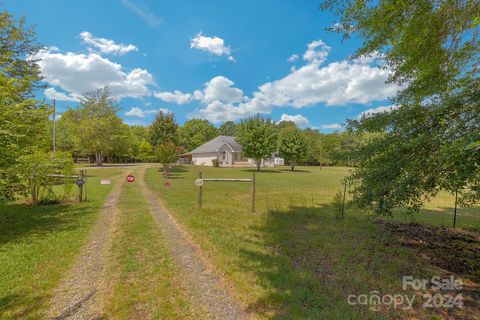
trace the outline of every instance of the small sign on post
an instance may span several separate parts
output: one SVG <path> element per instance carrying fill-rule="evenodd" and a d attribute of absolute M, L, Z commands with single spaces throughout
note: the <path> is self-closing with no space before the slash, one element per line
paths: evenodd
<path fill-rule="evenodd" d="M 135 177 L 132 175 L 128 175 L 126 178 L 127 182 L 132 183 L 135 181 Z"/>
<path fill-rule="evenodd" d="M 109 185 L 111 184 L 111 180 L 105 179 L 101 179 L 101 185 Z"/>

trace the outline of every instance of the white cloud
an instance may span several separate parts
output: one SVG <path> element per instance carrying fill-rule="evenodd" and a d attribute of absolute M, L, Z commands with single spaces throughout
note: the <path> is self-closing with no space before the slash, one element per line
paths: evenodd
<path fill-rule="evenodd" d="M 303 108 L 318 104 L 324 104 L 328 106 L 340 106 L 353 103 L 362 104 L 385 100 L 395 95 L 400 88 L 394 84 L 386 84 L 390 70 L 382 65 L 381 57 L 377 55 L 356 59 L 352 61 L 344 60 L 330 63 L 324 66 L 320 65 L 327 59 L 329 48 L 321 39 L 308 44 L 307 49 L 303 57 L 305 64 L 298 69 L 292 68 L 289 74 L 278 80 L 265 83 L 250 97 L 243 96 L 243 91 L 233 86 L 233 82 L 226 77 L 218 76 L 206 83 L 206 89 L 202 91 L 198 90 L 193 93 L 193 98 L 202 102 L 204 106 L 189 116 L 194 117 L 202 117 L 214 122 L 239 119 L 257 114 L 269 114 L 274 107 L 286 107 Z"/>
<path fill-rule="evenodd" d="M 365 116 L 367 117 L 377 113 L 390 112 L 399 108 L 400 107 L 395 105 L 392 105 L 388 106 L 381 106 L 374 108 L 369 109 L 364 111 L 359 114 L 357 118 L 362 118 L 360 117 Z"/>
<path fill-rule="evenodd" d="M 92 46 L 98 49 L 103 53 L 118 55 L 124 55 L 132 51 L 138 51 L 138 49 L 135 45 L 129 44 L 128 45 L 115 43 L 113 40 L 102 38 L 98 38 L 94 36 L 89 32 L 84 31 L 79 34 L 83 42 Z"/>
<path fill-rule="evenodd" d="M 355 28 L 353 25 L 349 25 L 345 24 L 345 25 L 339 22 L 335 23 L 334 23 L 331 28 L 334 30 L 332 31 L 341 32 L 345 32 L 350 33 L 355 32 Z"/>
<path fill-rule="evenodd" d="M 319 103 L 324 103 L 329 106 L 338 105 L 344 105 L 348 103 L 360 103 L 364 104 L 376 100 L 383 100 L 394 95 L 398 88 L 394 85 L 384 83 L 388 78 L 389 72 L 388 70 L 354 62 L 344 61 L 330 63 L 326 67 L 321 67 L 316 63 L 310 63 L 303 66 L 301 68 L 292 70 L 290 74 L 279 80 L 264 84 L 259 89 L 267 103 L 277 106 L 292 106 L 296 108 L 300 108 Z"/>
<path fill-rule="evenodd" d="M 313 41 L 307 45 L 307 51 L 304 53 L 303 58 L 304 60 L 312 63 L 316 63 L 320 64 L 324 62 L 326 59 L 328 55 L 328 53 L 331 48 L 325 44 L 322 40 L 315 40 L 317 41 Z"/>
<path fill-rule="evenodd" d="M 160 112 L 167 113 L 171 112 L 172 111 L 166 108 L 160 108 L 158 109 L 151 109 L 145 110 L 145 114 L 156 114 Z"/>
<path fill-rule="evenodd" d="M 59 92 L 54 88 L 47 88 L 44 92 L 45 97 L 48 99 L 55 99 L 61 101 L 69 101 L 76 102 L 80 99 L 79 98 L 75 96 L 71 96 L 61 92 Z"/>
<path fill-rule="evenodd" d="M 118 98 L 127 97 L 137 98 L 148 95 L 150 91 L 148 86 L 155 84 L 152 75 L 145 69 L 136 68 L 129 72 L 125 72 L 120 64 L 112 62 L 96 53 L 82 54 L 78 54 L 70 52 L 65 53 L 55 52 L 46 49 L 41 51 L 33 58 L 40 59 L 38 63 L 45 81 L 50 84 L 61 88 L 67 92 L 69 96 L 78 96 L 87 91 L 93 90 L 108 85 L 110 88 L 113 96 Z"/>
<path fill-rule="evenodd" d="M 154 95 L 157 98 L 163 101 L 168 102 L 179 104 L 184 104 L 190 102 L 192 99 L 192 95 L 188 93 L 183 93 L 178 90 L 173 91 L 175 92 L 155 92 Z"/>
<path fill-rule="evenodd" d="M 289 62 L 294 62 L 298 60 L 299 59 L 299 55 L 297 54 L 293 54 L 286 60 Z"/>
<path fill-rule="evenodd" d="M 338 130 L 343 129 L 342 125 L 336 123 L 332 123 L 332 124 L 321 125 L 322 130 L 323 129 L 327 129 Z"/>
<path fill-rule="evenodd" d="M 223 76 L 218 76 L 213 78 L 209 81 L 205 83 L 205 88 L 202 92 L 198 90 L 194 92 L 194 98 L 201 101 L 206 104 L 216 101 L 224 103 L 231 103 L 238 102 L 242 101 L 243 97 L 243 91 L 237 88 L 233 87 L 234 83 L 229 79 Z"/>
<path fill-rule="evenodd" d="M 122 0 L 123 5 L 136 14 L 144 21 L 150 26 L 153 28 L 155 28 L 159 27 L 162 22 L 161 18 L 158 17 L 153 14 L 148 8 L 142 7 L 135 3 L 129 0 Z"/>
<path fill-rule="evenodd" d="M 230 46 L 226 46 L 223 39 L 215 36 L 213 37 L 203 36 L 201 32 L 191 39 L 190 46 L 194 48 L 208 52 L 218 56 L 223 56 L 223 55 L 227 57 L 229 61 L 235 61 L 234 57 L 231 54 L 231 50 Z"/>
<path fill-rule="evenodd" d="M 126 117 L 127 116 L 136 117 L 144 118 L 145 116 L 145 115 L 144 111 L 137 107 L 132 107 L 129 111 L 125 112 Z"/>
<path fill-rule="evenodd" d="M 282 114 L 279 122 L 285 121 L 289 121 L 294 122 L 297 126 L 302 127 L 306 127 L 310 126 L 310 123 L 308 119 L 302 115 L 300 114 L 294 115 L 290 115 L 283 113 L 285 114 Z"/>
<path fill-rule="evenodd" d="M 131 109 L 125 113 L 126 116 L 143 118 L 147 115 L 152 114 L 156 114 L 161 111 L 168 114 L 169 110 L 165 108 L 154 109 L 151 109 L 143 110 L 137 107 L 131 107 Z"/>

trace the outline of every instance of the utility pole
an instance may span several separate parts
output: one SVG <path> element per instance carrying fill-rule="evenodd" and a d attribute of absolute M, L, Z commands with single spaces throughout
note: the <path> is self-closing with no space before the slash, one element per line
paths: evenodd
<path fill-rule="evenodd" d="M 56 150 L 56 102 L 54 98 L 53 100 L 53 151 L 55 154 Z"/>

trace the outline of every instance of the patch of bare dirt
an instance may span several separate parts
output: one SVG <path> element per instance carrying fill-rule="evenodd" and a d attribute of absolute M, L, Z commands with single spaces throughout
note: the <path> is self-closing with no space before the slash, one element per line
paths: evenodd
<path fill-rule="evenodd" d="M 463 281 L 463 288 L 459 290 L 441 292 L 447 294 L 462 294 L 464 304 L 463 308 L 444 308 L 436 310 L 443 319 L 480 319 L 480 233 L 474 230 L 466 230 L 443 227 L 435 227 L 414 223 L 404 223 L 379 220 L 377 222 L 385 231 L 390 232 L 393 236 L 391 241 L 396 241 L 390 245 L 398 245 L 411 248 L 417 251 L 421 264 L 428 267 L 444 279 L 450 276 Z"/>
<path fill-rule="evenodd" d="M 378 223 L 384 228 L 398 236 L 399 244 L 410 247 L 420 249 L 424 259 L 429 261 L 432 265 L 472 280 L 477 283 L 480 283 L 480 233 L 465 230 L 442 227 L 433 227 L 415 223 L 404 223 L 379 221 Z"/>

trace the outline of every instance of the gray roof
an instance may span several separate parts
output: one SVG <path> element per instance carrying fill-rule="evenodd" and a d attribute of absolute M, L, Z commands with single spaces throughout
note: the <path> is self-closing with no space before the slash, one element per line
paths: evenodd
<path fill-rule="evenodd" d="M 218 152 L 218 151 L 223 145 L 227 145 L 229 147 L 235 152 L 243 151 L 242 150 L 242 146 L 238 143 L 236 142 L 234 137 L 230 136 L 218 136 L 195 149 L 190 152 L 190 154 L 207 153 L 211 153 Z"/>

